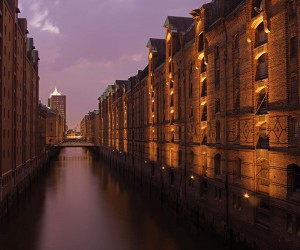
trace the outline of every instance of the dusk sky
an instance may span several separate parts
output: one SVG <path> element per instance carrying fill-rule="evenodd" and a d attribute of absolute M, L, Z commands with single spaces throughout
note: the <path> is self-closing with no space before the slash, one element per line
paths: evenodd
<path fill-rule="evenodd" d="M 131 76 L 136 74 L 139 69 L 143 69 L 147 64 L 147 52 L 146 45 L 149 38 L 165 38 L 165 29 L 162 27 L 167 16 L 189 16 L 189 12 L 209 1 L 198 0 L 75 0 L 18 0 L 21 12 L 20 17 L 26 17 L 28 21 L 30 36 L 34 37 L 36 46 L 40 54 L 40 98 L 43 104 L 47 104 L 47 99 L 56 86 L 67 98 L 67 123 L 70 128 L 74 128 L 78 124 L 79 131 L 81 118 L 89 111 L 97 109 L 98 103 L 98 98 L 103 92 L 108 84 L 112 84 L 117 79 L 127 79 Z"/>

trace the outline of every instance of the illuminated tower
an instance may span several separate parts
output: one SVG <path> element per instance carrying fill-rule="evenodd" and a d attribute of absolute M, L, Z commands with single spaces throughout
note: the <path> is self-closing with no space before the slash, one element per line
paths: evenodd
<path fill-rule="evenodd" d="M 64 129 L 66 132 L 66 96 L 60 94 L 62 93 L 58 92 L 57 88 L 55 88 L 54 92 L 50 94 L 50 98 L 48 100 L 48 105 L 51 109 L 58 110 L 61 114 L 63 118 L 64 122 Z"/>

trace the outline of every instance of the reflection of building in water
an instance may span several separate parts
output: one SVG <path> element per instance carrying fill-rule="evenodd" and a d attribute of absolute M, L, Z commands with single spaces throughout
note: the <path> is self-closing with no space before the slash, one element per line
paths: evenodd
<path fill-rule="evenodd" d="M 109 85 L 99 99 L 100 127 L 100 143 L 102 151 L 134 166 L 150 165 L 151 175 L 158 183 L 163 170 L 164 183 L 173 187 L 175 197 L 177 192 L 198 207 L 197 212 L 208 218 L 213 218 L 216 228 L 231 230 L 241 238 L 245 238 L 266 248 L 265 243 L 283 248 L 297 248 L 300 244 L 300 216 L 298 211 L 300 182 L 299 119 L 299 37 L 300 9 L 298 1 L 216 0 L 190 12 L 193 18 L 167 17 L 165 24 L 166 34 L 165 39 L 150 39 L 147 45 L 148 51 L 148 66 L 127 81 L 119 81 L 120 84 Z M 263 232 L 268 232 L 268 243 Z"/>

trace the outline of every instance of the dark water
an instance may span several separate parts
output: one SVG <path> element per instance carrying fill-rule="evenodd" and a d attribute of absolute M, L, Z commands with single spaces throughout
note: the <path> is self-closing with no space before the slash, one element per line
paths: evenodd
<path fill-rule="evenodd" d="M 203 233 L 192 233 L 186 228 L 176 223 L 176 219 L 166 211 L 162 210 L 160 205 L 142 196 L 139 192 L 126 188 L 125 184 L 115 178 L 102 161 L 95 159 L 89 151 L 83 148 L 65 148 L 45 178 L 38 183 L 32 193 L 12 215 L 0 225 L 0 250 L 28 249 L 33 250 L 144 250 L 215 249 L 222 249 L 220 244 Z"/>

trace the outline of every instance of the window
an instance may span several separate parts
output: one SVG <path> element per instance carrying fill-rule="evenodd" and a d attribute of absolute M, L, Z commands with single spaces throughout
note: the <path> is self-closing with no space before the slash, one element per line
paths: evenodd
<path fill-rule="evenodd" d="M 207 68 L 206 67 L 205 60 L 204 57 L 201 61 L 201 73 L 207 72 L 206 71 Z"/>
<path fill-rule="evenodd" d="M 220 70 L 219 69 L 215 71 L 215 86 L 217 89 L 220 85 Z"/>
<path fill-rule="evenodd" d="M 299 100 L 299 86 L 298 79 L 295 75 L 295 77 L 292 77 L 291 80 L 290 97 L 290 103 L 293 104 L 298 104 Z"/>
<path fill-rule="evenodd" d="M 239 42 L 238 35 L 235 35 L 233 38 L 233 49 L 236 50 L 239 48 Z"/>
<path fill-rule="evenodd" d="M 256 80 L 260 80 L 268 77 L 268 57 L 266 53 L 262 54 L 257 61 L 256 78 Z"/>
<path fill-rule="evenodd" d="M 265 23 L 261 22 L 256 29 L 255 34 L 255 47 L 257 47 L 267 42 L 267 34 L 264 29 L 264 24 Z"/>
<path fill-rule="evenodd" d="M 174 94 L 172 93 L 170 97 L 170 107 L 173 107 L 174 105 Z"/>
<path fill-rule="evenodd" d="M 289 134 L 289 143 L 292 145 L 298 145 L 298 132 L 299 128 L 298 119 L 297 117 L 290 117 Z"/>
<path fill-rule="evenodd" d="M 207 121 L 207 107 L 206 103 L 203 107 L 201 119 L 201 121 Z"/>
<path fill-rule="evenodd" d="M 289 18 L 290 20 L 294 20 L 297 14 L 296 6 L 294 1 L 290 1 L 289 4 Z"/>
<path fill-rule="evenodd" d="M 191 81 L 189 84 L 189 97 L 192 97 L 193 93 L 193 84 Z"/>
<path fill-rule="evenodd" d="M 257 113 L 266 113 L 268 109 L 268 95 L 265 89 L 261 91 L 258 96 L 257 105 Z"/>
<path fill-rule="evenodd" d="M 201 52 L 204 50 L 204 35 L 202 32 L 199 36 L 198 47 L 198 51 Z"/>
<path fill-rule="evenodd" d="M 219 46 L 216 46 L 215 49 L 215 59 L 219 59 Z"/>
<path fill-rule="evenodd" d="M 182 132 L 182 129 L 180 125 L 179 128 L 179 133 L 178 131 L 179 140 L 183 139 L 182 138 L 182 134 L 181 136 Z"/>
<path fill-rule="evenodd" d="M 216 156 L 215 154 L 214 160 L 214 164 L 215 176 L 220 176 L 221 174 L 221 156 L 222 155 L 218 154 Z"/>
<path fill-rule="evenodd" d="M 290 57 L 293 58 L 297 58 L 298 50 L 298 46 L 297 39 L 298 38 L 295 37 L 291 38 L 290 43 Z"/>
<path fill-rule="evenodd" d="M 215 113 L 220 113 L 220 100 L 218 100 L 220 99 L 216 100 L 215 105 Z"/>
<path fill-rule="evenodd" d="M 207 83 L 206 79 L 205 79 L 202 84 L 201 95 L 201 97 L 206 97 L 207 95 Z"/>
<path fill-rule="evenodd" d="M 221 131 L 219 130 L 221 130 L 220 125 L 220 121 L 217 121 L 216 124 L 216 142 L 219 142 L 220 138 Z"/>

